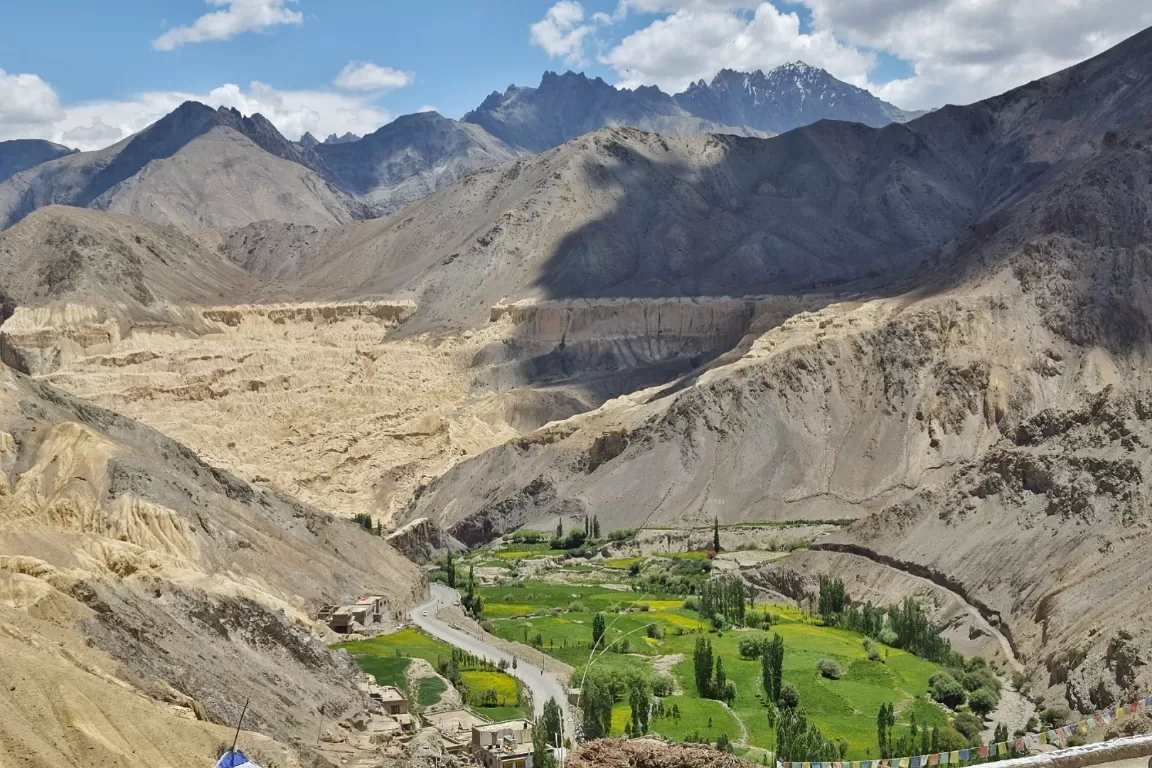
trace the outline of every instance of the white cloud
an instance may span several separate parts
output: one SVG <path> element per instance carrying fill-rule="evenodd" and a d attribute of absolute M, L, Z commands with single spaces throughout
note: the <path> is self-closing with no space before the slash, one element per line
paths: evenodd
<path fill-rule="evenodd" d="M 191 26 L 180 26 L 172 28 L 153 41 L 153 48 L 162 51 L 172 51 L 186 44 L 210 41 L 223 41 L 249 31 L 263 31 L 274 26 L 286 24 L 300 25 L 303 21 L 303 13 L 285 8 L 285 2 L 295 2 L 295 0 L 205 0 L 210 5 L 224 8 L 201 16 Z"/>
<path fill-rule="evenodd" d="M 352 61 L 345 66 L 333 81 L 334 85 L 344 90 L 372 91 L 401 88 L 408 86 L 414 81 L 414 75 L 410 72 L 401 71 L 388 67 L 383 67 L 368 61 Z"/>
<path fill-rule="evenodd" d="M 0 124 L 8 123 L 30 125 L 48 123 L 59 118 L 62 113 L 58 97 L 54 89 L 37 75 L 31 74 L 9 74 L 0 68 Z"/>
<path fill-rule="evenodd" d="M 433 105 L 423 105 L 416 110 L 417 113 L 434 112 L 439 113 L 439 108 Z"/>
<path fill-rule="evenodd" d="M 214 107 L 234 107 L 247 116 L 259 112 L 271 121 L 286 137 L 296 140 L 306 131 L 319 135 L 352 133 L 362 135 L 372 132 L 394 119 L 388 111 L 374 103 L 366 96 L 329 91 L 280 90 L 257 81 L 244 88 L 234 84 L 226 84 L 207 92 L 161 91 L 145 92 L 124 100 L 89 102 L 59 107 L 57 112 L 41 112 L 42 118 L 36 121 L 11 119 L 0 109 L 0 140 L 16 138 L 42 138 L 85 150 L 98 149 L 112 144 L 143 129 L 170 112 L 186 100 L 198 101 Z M 16 102 L 4 97 L 0 102 L 5 108 Z"/>
<path fill-rule="evenodd" d="M 583 6 L 574 0 L 561 0 L 550 8 L 543 19 L 531 25 L 530 30 L 531 43 L 543 49 L 549 56 L 562 58 L 571 65 L 580 65 L 585 63 L 584 47 L 585 39 L 594 31 L 595 25 L 584 23 L 585 15 Z"/>
<path fill-rule="evenodd" d="M 679 10 L 627 36 L 601 59 L 617 71 L 625 88 L 654 84 L 669 92 L 680 92 L 692 81 L 702 78 L 708 79 L 723 67 L 743 71 L 766 69 L 797 59 L 826 69 L 837 77 L 856 84 L 865 84 L 868 73 L 876 64 L 875 55 L 841 43 L 829 30 L 801 33 L 799 17 L 794 13 L 781 13 L 771 3 L 758 4 L 752 16 L 699 6 Z M 662 0 L 662 8 L 669 4 Z"/>
<path fill-rule="evenodd" d="M 810 7 L 816 28 L 830 31 L 850 43 L 886 50 L 912 63 L 915 76 L 876 87 L 878 94 L 903 106 L 920 108 L 952 103 L 967 103 L 997 94 L 1071 65 L 1111 47 L 1134 32 L 1152 24 L 1152 6 L 1142 0 L 870 0 L 800 0 Z"/>
<path fill-rule="evenodd" d="M 967 103 L 994 95 L 1073 64 L 1107 49 L 1138 29 L 1152 25 L 1152 7 L 1144 0 L 851 0 L 797 0 L 811 11 L 811 30 L 803 32 L 797 14 L 780 12 L 775 0 L 621 0 L 611 19 L 616 22 L 629 12 L 661 16 L 625 38 L 600 57 L 616 70 L 622 85 L 656 84 L 667 90 L 678 91 L 692 80 L 711 77 L 721 67 L 745 70 L 768 67 L 799 58 L 906 108 L 927 108 L 949 103 Z M 908 78 L 879 84 L 873 82 L 880 50 L 909 62 L 914 74 Z"/>

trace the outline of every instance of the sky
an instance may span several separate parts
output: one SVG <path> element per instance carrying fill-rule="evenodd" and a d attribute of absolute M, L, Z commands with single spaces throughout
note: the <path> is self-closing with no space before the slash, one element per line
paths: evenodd
<path fill-rule="evenodd" d="M 543 71 L 581 71 L 621 87 L 656 85 L 672 94 L 724 67 L 748 72 L 802 59 L 908 110 L 983 99 L 1088 58 L 1152 24 L 1152 3 L 1142 0 L 532 0 L 12 0 L 3 11 L 0 26 L 0 139 L 42 138 L 86 150 L 104 147 L 140 130 L 188 99 L 265 114 L 287 137 L 371 132 L 402 114 L 431 109 L 457 119 L 491 93 L 511 85 L 537 85 Z"/>

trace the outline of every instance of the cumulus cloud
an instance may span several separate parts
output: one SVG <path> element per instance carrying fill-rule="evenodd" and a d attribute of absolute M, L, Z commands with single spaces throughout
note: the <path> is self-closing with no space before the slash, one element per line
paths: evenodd
<path fill-rule="evenodd" d="M 9 74 L 0 68 L 0 124 L 12 124 L 33 125 L 49 123 L 60 118 L 62 113 L 58 95 L 50 85 L 35 74 Z"/>
<path fill-rule="evenodd" d="M 334 85 L 342 89 L 360 91 L 372 91 L 401 88 L 408 86 L 414 81 L 414 75 L 410 72 L 401 71 L 388 67 L 383 67 L 368 61 L 352 61 L 345 66 L 334 80 Z"/>
<path fill-rule="evenodd" d="M 318 135 L 353 133 L 359 135 L 372 132 L 394 119 L 390 113 L 363 95 L 326 91 L 282 90 L 255 80 L 245 88 L 235 84 L 225 84 L 206 92 L 164 91 L 143 92 L 125 100 L 96 101 L 62 106 L 56 100 L 57 112 L 40 112 L 43 119 L 33 122 L 23 119 L 12 119 L 0 109 L 0 140 L 16 138 L 43 138 L 84 150 L 98 149 L 112 144 L 141 130 L 170 112 L 185 101 L 198 101 L 214 107 L 234 107 L 246 115 L 258 112 L 264 115 L 287 137 L 294 140 L 308 132 Z M 3 97 L 0 102 L 6 110 L 16 102 Z M 0 84 L 0 96 L 5 94 Z"/>
<path fill-rule="evenodd" d="M 586 63 L 584 48 L 585 39 L 596 29 L 593 24 L 585 23 L 585 12 L 583 6 L 574 0 L 560 0 L 548 10 L 543 19 L 531 25 L 530 30 L 531 44 L 541 48 L 551 56 L 563 59 L 570 64 L 579 66 Z"/>
<path fill-rule="evenodd" d="M 849 43 L 885 50 L 913 64 L 914 76 L 877 86 L 878 94 L 904 106 L 920 108 L 952 103 L 966 103 L 985 98 L 1071 65 L 1111 47 L 1134 32 L 1152 24 L 1152 6 L 1142 0 L 1095 0 L 1091 2 L 1036 0 L 800 0 L 811 9 L 814 27 L 833 33 Z"/>
<path fill-rule="evenodd" d="M 765 2 L 758 5 L 751 15 L 734 13 L 722 8 L 711 9 L 702 4 L 678 10 L 629 35 L 603 56 L 602 60 L 616 70 L 624 87 L 654 84 L 669 92 L 681 92 L 691 81 L 710 77 L 724 67 L 744 71 L 769 68 L 798 59 L 826 69 L 835 76 L 855 84 L 866 84 L 868 72 L 877 64 L 874 54 L 842 43 L 828 29 L 803 33 L 797 13 L 783 13 L 770 3 Z"/>
<path fill-rule="evenodd" d="M 1049 0 L 797 0 L 810 14 L 811 24 L 801 24 L 797 13 L 781 13 L 775 0 L 621 0 L 613 17 L 617 21 L 629 12 L 661 16 L 611 47 L 600 60 L 616 69 L 622 85 L 656 84 L 667 90 L 679 90 L 692 80 L 711 77 L 719 68 L 765 69 L 796 58 L 826 69 L 838 77 L 906 108 L 925 108 L 982 99 L 1079 62 L 1110 47 L 1134 31 L 1152 24 L 1152 7 L 1141 0 L 1064 0 L 1054 3 Z M 878 52 L 887 52 L 908 63 L 913 72 L 908 78 L 874 83 Z"/>
<path fill-rule="evenodd" d="M 295 2 L 295 0 L 205 0 L 209 5 L 223 8 L 200 17 L 191 25 L 174 27 L 155 39 L 152 44 L 156 50 L 171 51 L 190 43 L 227 40 L 245 32 L 266 30 L 275 26 L 287 24 L 300 25 L 303 21 L 303 13 L 285 8 L 285 2 Z"/>

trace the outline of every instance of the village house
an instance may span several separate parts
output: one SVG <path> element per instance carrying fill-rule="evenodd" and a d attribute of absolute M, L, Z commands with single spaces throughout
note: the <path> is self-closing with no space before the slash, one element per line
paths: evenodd
<path fill-rule="evenodd" d="M 345 634 L 382 622 L 387 612 L 387 598 L 379 595 L 359 596 L 354 603 L 339 605 L 327 605 L 321 608 L 317 616 L 318 620 L 325 623 L 335 632 Z"/>
<path fill-rule="evenodd" d="M 472 756 L 486 768 L 532 768 L 532 726 L 530 721 L 516 720 L 472 726 Z"/>

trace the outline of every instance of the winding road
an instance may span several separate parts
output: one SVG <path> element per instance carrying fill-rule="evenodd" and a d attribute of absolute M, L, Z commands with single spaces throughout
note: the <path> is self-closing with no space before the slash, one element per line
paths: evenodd
<path fill-rule="evenodd" d="M 408 614 L 412 622 L 433 636 L 461 649 L 496 663 L 503 659 L 511 664 L 512 656 L 479 638 L 438 618 L 437 609 L 441 606 L 459 604 L 459 594 L 453 589 L 435 583 L 431 585 L 432 596 L 429 601 L 412 609 Z M 563 716 L 564 735 L 576 742 L 574 722 L 565 687 L 558 677 L 523 659 L 517 658 L 517 669 L 508 668 L 507 672 L 521 680 L 531 690 L 536 717 L 540 716 L 548 699 L 554 697 L 560 706 Z"/>

